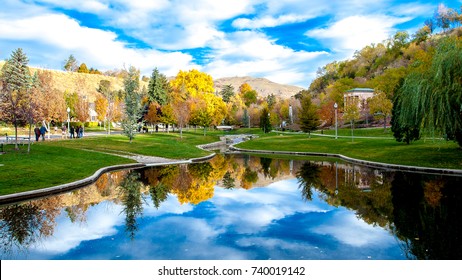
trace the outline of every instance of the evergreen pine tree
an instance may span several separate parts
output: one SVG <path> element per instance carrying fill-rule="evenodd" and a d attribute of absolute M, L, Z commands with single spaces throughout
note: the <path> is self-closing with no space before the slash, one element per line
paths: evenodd
<path fill-rule="evenodd" d="M 28 66 L 28 59 L 20 47 L 12 53 L 10 58 L 6 62 L 2 68 L 0 79 L 0 112 L 2 119 L 13 124 L 15 128 L 15 132 L 16 138 L 15 143 L 15 148 L 18 149 L 17 140 L 17 126 L 27 121 L 27 119 L 28 95 L 27 93 L 31 86 L 32 81 Z"/>
<path fill-rule="evenodd" d="M 272 128 L 270 120 L 270 113 L 268 108 L 266 107 L 264 107 L 261 114 L 260 119 L 260 128 L 265 132 L 263 133 L 268 133 L 270 132 Z"/>
<path fill-rule="evenodd" d="M 138 123 L 141 117 L 141 97 L 139 93 L 139 71 L 135 67 L 131 66 L 126 77 L 124 81 L 125 97 L 125 117 L 122 122 L 122 126 L 124 134 L 128 137 L 131 143 L 139 126 Z"/>
<path fill-rule="evenodd" d="M 311 131 L 315 130 L 320 124 L 319 117 L 317 113 L 316 108 L 314 104 L 312 104 L 311 96 L 309 94 L 305 94 L 302 98 L 301 101 L 300 124 L 302 131 L 307 132 L 308 132 L 310 138 L 310 135 Z"/>
<path fill-rule="evenodd" d="M 161 106 L 166 104 L 167 102 L 167 96 L 169 88 L 169 84 L 167 79 L 166 76 L 160 73 L 156 67 L 153 71 L 153 72 L 149 81 L 148 88 L 148 99 L 150 103 L 155 102 L 156 102 Z"/>
<path fill-rule="evenodd" d="M 224 102 L 229 103 L 231 99 L 234 95 L 234 87 L 231 85 L 225 85 L 221 91 L 220 92 L 221 95 Z"/>

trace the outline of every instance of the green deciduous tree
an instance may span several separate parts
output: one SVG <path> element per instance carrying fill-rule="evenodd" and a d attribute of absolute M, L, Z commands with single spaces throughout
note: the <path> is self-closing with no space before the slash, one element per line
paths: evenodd
<path fill-rule="evenodd" d="M 400 91 L 399 99 L 396 105 L 394 124 L 397 128 L 402 127 L 408 127 L 420 129 L 433 133 L 438 133 L 445 136 L 450 139 L 455 139 L 462 147 L 462 41 L 454 37 L 448 37 L 440 40 L 437 47 L 429 68 L 421 71 L 415 71 L 407 76 Z"/>

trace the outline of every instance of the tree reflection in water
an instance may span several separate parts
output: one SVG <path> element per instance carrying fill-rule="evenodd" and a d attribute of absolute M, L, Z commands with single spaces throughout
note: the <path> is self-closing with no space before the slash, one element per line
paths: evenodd
<path fill-rule="evenodd" d="M 56 224 L 55 220 L 60 211 L 60 201 L 59 197 L 50 197 L 45 199 L 6 206 L 0 208 L 0 242 L 2 258 L 6 257 L 10 258 L 14 258 L 16 253 L 18 255 L 26 253 L 31 246 L 35 246 L 44 238 L 53 235 Z"/>
<path fill-rule="evenodd" d="M 297 174 L 302 191 L 302 195 L 307 199 L 312 199 L 312 188 L 316 188 L 321 193 L 324 200 L 332 205 L 340 205 L 355 211 L 357 216 L 369 224 L 378 225 L 388 230 L 401 240 L 404 254 L 410 259 L 462 259 L 462 224 L 460 217 L 462 210 L 462 178 L 401 172 L 380 172 L 371 169 L 345 165 L 339 170 L 335 170 L 334 164 L 318 166 L 314 163 L 306 162 L 302 166 Z M 337 178 L 336 185 L 332 183 L 330 178 Z"/>
<path fill-rule="evenodd" d="M 125 214 L 125 223 L 126 231 L 131 239 L 133 240 L 138 229 L 137 221 L 136 220 L 143 212 L 143 202 L 141 190 L 144 184 L 139 180 L 140 174 L 135 170 L 128 173 L 125 178 L 122 182 L 119 187 L 121 200 L 124 207 L 123 211 Z"/>
<path fill-rule="evenodd" d="M 307 200 L 312 200 L 313 188 L 317 187 L 320 188 L 321 186 L 321 182 L 319 177 L 320 169 L 317 165 L 311 162 L 305 162 L 297 173 L 297 177 L 299 182 L 299 185 L 301 189 L 302 197 Z"/>
<path fill-rule="evenodd" d="M 393 217 L 393 221 L 395 225 L 395 234 L 401 239 L 405 241 L 405 250 L 408 254 L 409 258 L 424 259 L 462 259 L 462 226 L 460 216 L 462 212 L 462 181 L 460 177 L 456 177 L 447 180 L 443 183 L 441 177 L 418 174 L 406 173 L 397 173 L 392 183 L 392 199 L 394 206 Z"/>
<path fill-rule="evenodd" d="M 459 217 L 462 212 L 462 200 L 461 177 L 447 177 L 376 170 L 341 162 L 285 160 L 254 157 L 246 155 L 218 155 L 209 162 L 186 165 L 161 166 L 137 170 L 114 172 L 103 175 L 94 185 L 64 194 L 0 208 L 0 231 L 2 258 L 27 251 L 45 238 L 53 235 L 56 217 L 64 210 L 66 218 L 73 222 L 85 222 L 88 209 L 106 200 L 111 200 L 123 206 L 122 214 L 125 215 L 125 231 L 130 239 L 134 239 L 139 228 L 138 223 L 146 204 L 152 204 L 158 210 L 170 196 L 175 196 L 179 203 L 196 205 L 213 197 L 216 188 L 220 187 L 233 191 L 239 191 L 268 186 L 273 182 L 293 178 L 295 172 L 302 198 L 312 200 L 315 193 L 319 195 L 320 199 L 335 207 L 345 207 L 355 212 L 356 216 L 369 224 L 384 228 L 401 240 L 404 253 L 411 259 L 462 259 L 462 228 Z"/>

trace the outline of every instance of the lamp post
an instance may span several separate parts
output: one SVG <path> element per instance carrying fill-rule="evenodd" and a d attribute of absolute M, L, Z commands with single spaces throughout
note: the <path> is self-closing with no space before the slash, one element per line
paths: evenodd
<path fill-rule="evenodd" d="M 71 108 L 67 107 L 67 112 L 68 116 L 67 121 L 67 133 L 70 133 L 70 109 Z"/>
<path fill-rule="evenodd" d="M 335 139 L 338 139 L 338 129 L 337 114 L 338 104 L 336 103 L 334 103 L 335 117 Z"/>
<path fill-rule="evenodd" d="M 289 114 L 290 124 L 293 124 L 293 112 L 292 105 L 289 105 Z"/>

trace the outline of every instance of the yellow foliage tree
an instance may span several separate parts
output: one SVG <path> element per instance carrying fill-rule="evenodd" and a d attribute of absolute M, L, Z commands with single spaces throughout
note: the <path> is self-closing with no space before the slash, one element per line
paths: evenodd
<path fill-rule="evenodd" d="M 180 70 L 176 77 L 170 83 L 173 89 L 173 92 L 179 92 L 185 94 L 184 99 L 188 97 L 195 97 L 199 96 L 203 94 L 211 94 L 215 93 L 213 80 L 211 76 L 206 73 L 194 69 L 189 71 L 184 71 Z"/>

